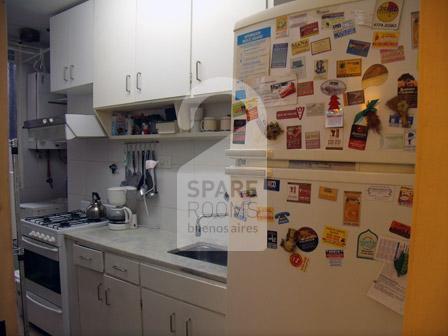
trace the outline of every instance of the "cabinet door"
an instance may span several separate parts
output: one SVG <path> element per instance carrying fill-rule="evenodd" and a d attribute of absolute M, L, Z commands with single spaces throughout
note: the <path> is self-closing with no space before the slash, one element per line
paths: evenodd
<path fill-rule="evenodd" d="M 92 83 L 93 81 L 93 60 L 94 54 L 93 49 L 94 45 L 93 40 L 93 31 L 94 23 L 93 19 L 94 11 L 94 5 L 93 0 L 90 0 L 75 7 L 69 10 L 68 22 L 66 24 L 69 28 L 69 48 L 70 52 L 68 57 L 69 75 L 70 82 L 69 87 L 71 88 Z"/>
<path fill-rule="evenodd" d="M 176 330 L 176 319 L 180 317 L 176 313 L 178 306 L 178 301 L 146 289 L 142 289 L 142 305 L 143 311 L 142 315 L 143 321 L 143 336 L 154 336 L 152 335 L 162 336 L 181 335 L 184 330 Z"/>
<path fill-rule="evenodd" d="M 134 100 L 132 81 L 135 81 L 134 69 L 135 57 L 135 31 L 136 9 L 136 0 L 95 0 L 94 21 L 94 84 L 93 89 L 94 107 L 96 108 L 129 103 Z"/>
<path fill-rule="evenodd" d="M 67 22 L 69 19 L 69 15 L 67 11 L 50 18 L 50 66 L 51 92 L 57 92 L 65 89 L 69 86 L 68 61 L 69 47 Z"/>
<path fill-rule="evenodd" d="M 225 316 L 214 312 L 184 303 L 179 302 L 178 307 L 178 311 L 179 318 L 177 322 L 177 328 L 183 332 L 179 335 L 192 336 L 205 336 L 212 335 L 217 336 L 226 335 L 225 322 Z"/>
<path fill-rule="evenodd" d="M 183 96 L 189 94 L 190 86 L 190 46 L 191 24 L 191 0 L 137 0 L 136 53 L 136 62 L 134 87 L 136 91 L 135 97 L 137 101 L 160 99 Z"/>
<path fill-rule="evenodd" d="M 105 307 L 104 302 L 105 298 L 104 291 L 103 274 L 83 267 L 78 266 L 77 269 L 78 294 L 79 300 L 79 309 L 81 334 L 84 336 L 95 336 L 104 334 L 104 327 L 106 323 Z"/>
<path fill-rule="evenodd" d="M 266 0 L 233 0 L 221 1 L 199 0 L 192 0 L 193 5 L 192 12 L 192 82 L 192 94 L 196 95 L 209 93 L 230 91 L 232 88 L 233 66 L 233 47 L 234 35 L 233 31 L 235 23 L 239 20 L 250 15 L 263 10 L 266 8 Z M 223 77 L 223 80 L 215 80 L 219 77 Z"/>
<path fill-rule="evenodd" d="M 105 297 L 107 324 L 105 327 L 109 336 L 118 335 L 116 336 L 127 335 L 133 336 L 142 334 L 141 306 L 140 287 L 106 275 L 104 275 Z"/>

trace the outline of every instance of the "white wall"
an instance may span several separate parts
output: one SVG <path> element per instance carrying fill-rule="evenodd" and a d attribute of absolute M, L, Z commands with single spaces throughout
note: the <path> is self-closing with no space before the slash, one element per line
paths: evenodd
<path fill-rule="evenodd" d="M 221 141 L 198 140 L 192 141 L 163 141 L 156 146 L 156 154 L 158 158 L 169 158 L 171 162 L 171 168 L 157 168 L 158 196 L 148 200 L 150 216 L 146 215 L 142 202 L 140 202 L 138 213 L 140 225 L 154 227 L 173 232 L 177 232 L 177 215 L 181 210 L 177 203 L 177 195 L 178 185 L 185 175 L 185 167 L 193 170 L 197 176 L 213 176 L 213 178 L 225 179 L 224 168 L 231 164 L 231 160 L 225 158 L 224 153 L 229 144 L 228 138 Z M 76 209 L 80 207 L 81 200 L 89 200 L 92 191 L 98 192 L 102 198 L 107 199 L 106 189 L 110 187 L 119 186 L 124 177 L 124 143 L 105 139 L 76 139 L 68 142 L 67 148 L 68 156 L 68 195 L 69 209 Z M 69 96 L 69 102 L 68 109 L 69 113 L 85 113 L 91 109 L 91 96 Z M 222 104 L 210 105 L 204 106 L 207 115 L 215 114 L 217 108 L 226 114 L 228 106 Z M 108 166 L 114 163 L 119 167 L 118 174 L 112 174 Z"/>

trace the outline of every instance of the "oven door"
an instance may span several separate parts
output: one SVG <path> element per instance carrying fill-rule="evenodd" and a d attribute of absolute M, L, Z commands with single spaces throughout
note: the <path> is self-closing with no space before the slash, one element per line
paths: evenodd
<path fill-rule="evenodd" d="M 46 244 L 25 236 L 21 236 L 21 244 L 24 250 L 24 265 L 25 285 L 27 290 L 51 302 L 56 305 L 61 306 L 61 286 L 59 260 L 59 250 L 57 247 Z"/>

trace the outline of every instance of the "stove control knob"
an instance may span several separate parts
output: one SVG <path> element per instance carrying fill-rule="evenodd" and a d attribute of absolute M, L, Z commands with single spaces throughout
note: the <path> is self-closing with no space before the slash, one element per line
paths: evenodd
<path fill-rule="evenodd" d="M 46 235 L 44 239 L 47 241 L 51 241 L 51 237 L 48 235 Z"/>
<path fill-rule="evenodd" d="M 41 239 L 43 239 L 45 235 L 42 233 L 37 233 L 37 237 Z"/>
<path fill-rule="evenodd" d="M 32 231 L 28 234 L 31 236 L 35 236 L 36 234 L 36 232 L 34 231 Z"/>
<path fill-rule="evenodd" d="M 54 237 L 49 237 L 49 241 L 51 242 L 55 242 L 56 240 L 56 238 Z"/>

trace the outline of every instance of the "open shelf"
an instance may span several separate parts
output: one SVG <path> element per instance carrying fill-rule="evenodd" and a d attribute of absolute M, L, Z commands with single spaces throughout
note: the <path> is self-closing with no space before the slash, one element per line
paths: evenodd
<path fill-rule="evenodd" d="M 137 135 L 110 136 L 110 140 L 125 141 L 140 141 L 163 140 L 183 140 L 206 139 L 221 139 L 229 135 L 231 133 L 228 131 L 218 131 L 214 132 L 187 132 L 171 134 L 159 134 Z"/>

